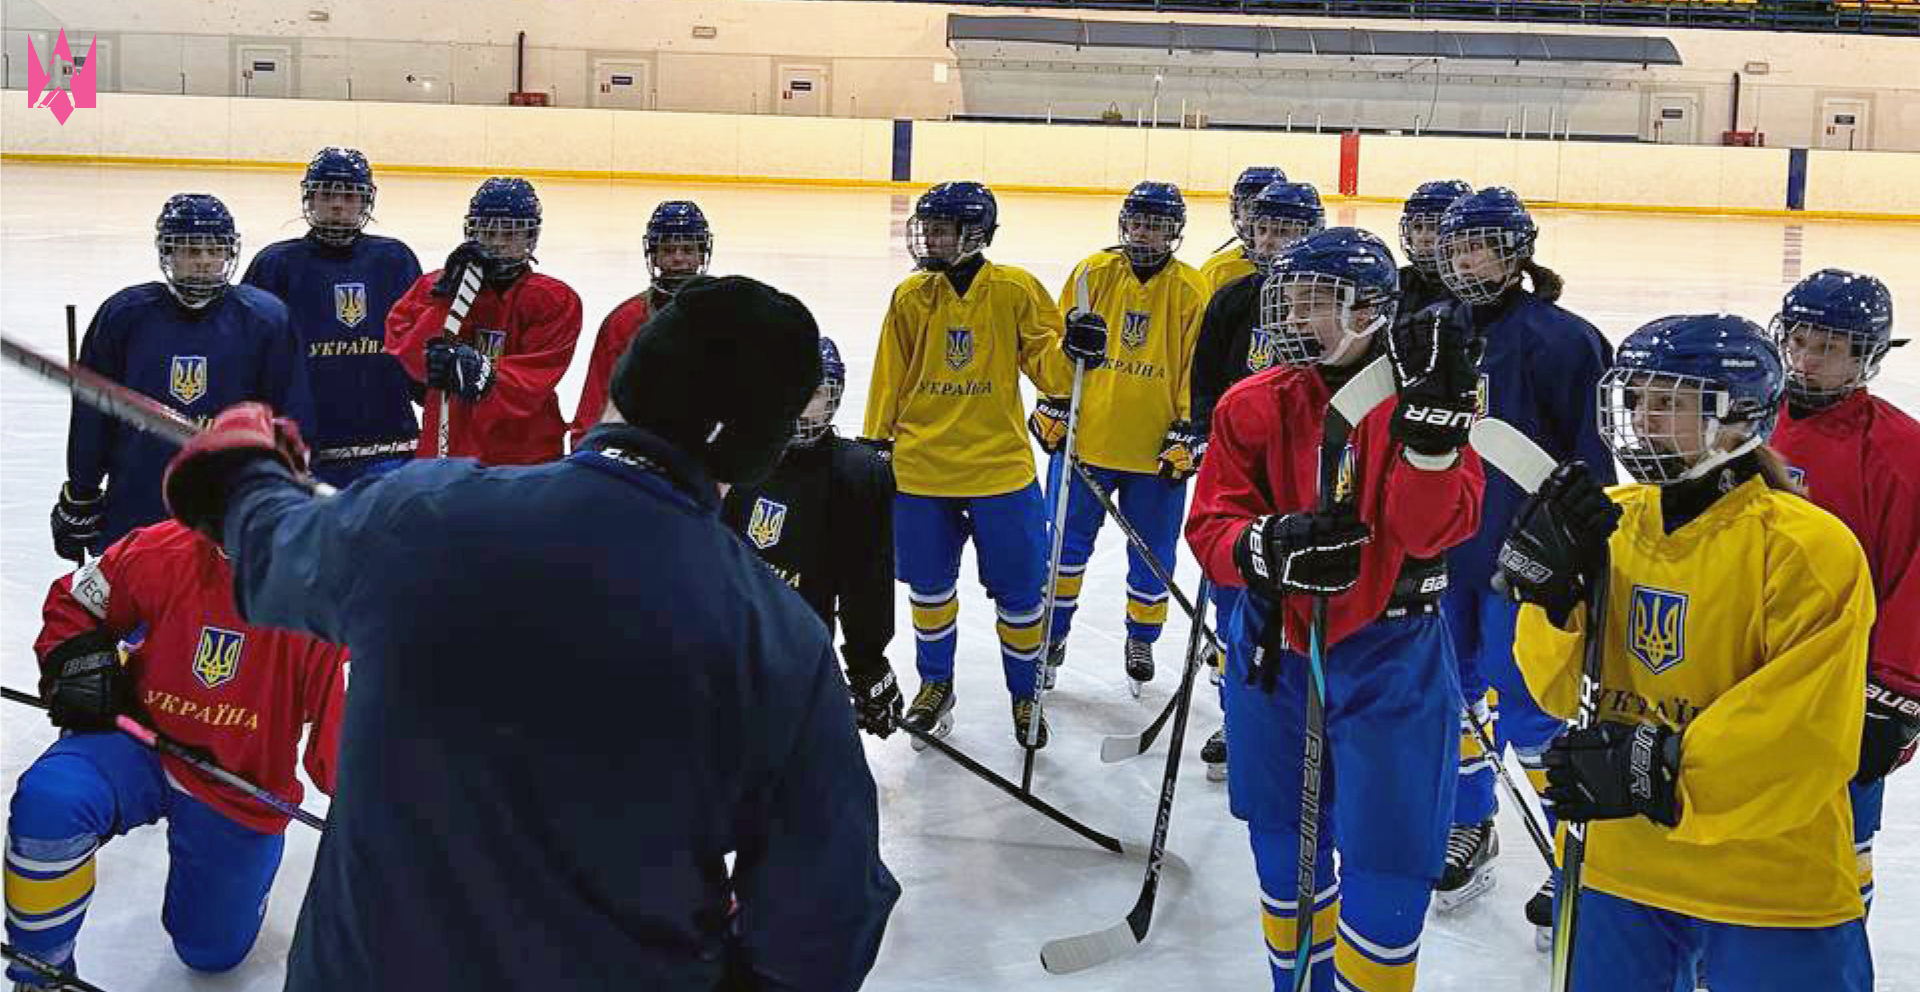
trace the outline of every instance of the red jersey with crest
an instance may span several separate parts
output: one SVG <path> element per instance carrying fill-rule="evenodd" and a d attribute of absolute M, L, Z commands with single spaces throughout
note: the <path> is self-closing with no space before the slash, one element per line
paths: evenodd
<path fill-rule="evenodd" d="M 1245 587 L 1234 562 L 1234 547 L 1254 520 L 1267 515 L 1311 511 L 1317 505 L 1319 449 L 1332 392 L 1314 370 L 1287 366 L 1252 375 L 1227 391 L 1214 410 L 1208 454 L 1202 463 L 1185 532 L 1197 560 L 1216 585 Z M 1359 582 L 1350 590 L 1329 600 L 1329 646 L 1373 622 L 1385 609 L 1406 557 L 1431 558 L 1471 536 L 1478 528 L 1484 481 L 1480 459 L 1466 448 L 1452 467 L 1434 472 L 1417 468 L 1401 457 L 1401 446 L 1389 436 L 1391 405 L 1381 404 L 1352 430 L 1341 473 L 1341 490 L 1352 494 L 1358 516 L 1373 532 L 1362 552 Z M 1286 643 L 1297 651 L 1306 647 L 1312 597 L 1292 596 L 1285 601 Z"/>
<path fill-rule="evenodd" d="M 600 326 L 590 356 L 586 378 L 570 433 L 571 447 L 577 448 L 584 435 L 601 421 L 609 400 L 610 380 L 613 368 L 639 329 L 650 317 L 655 308 L 651 290 L 630 297 L 609 313 Z"/>
<path fill-rule="evenodd" d="M 535 464 L 560 458 L 566 431 L 555 389 L 568 367 L 582 327 L 582 306 L 578 295 L 561 281 L 537 272 L 527 272 L 504 290 L 485 284 L 474 300 L 460 338 L 494 360 L 495 381 L 489 392 L 475 403 L 452 398 L 448 452 L 450 457 L 472 457 L 487 465 Z M 424 382 L 426 343 L 442 334 L 451 299 L 430 294 L 440 272 L 436 270 L 423 275 L 388 313 L 384 344 L 416 382 Z M 436 457 L 441 399 L 432 391 L 425 402 L 418 457 Z"/>
<path fill-rule="evenodd" d="M 1906 694 L 1920 693 L 1920 424 L 1884 400 L 1859 390 L 1831 407 L 1797 420 L 1784 408 L 1770 442 L 1785 457 L 1795 478 L 1805 486 L 1812 501 L 1841 519 L 1858 539 L 1867 557 L 1878 604 L 1869 652 L 1869 672 L 1874 679 Z"/>
<path fill-rule="evenodd" d="M 333 794 L 340 715 L 344 705 L 346 649 L 301 634 L 250 625 L 241 619 L 233 597 L 233 579 L 227 559 L 213 542 L 171 520 L 133 531 L 88 564 L 54 582 L 43 608 L 44 625 L 33 647 L 39 658 L 76 635 L 98 628 L 123 639 L 145 624 L 145 639 L 126 660 L 135 684 L 136 717 L 174 741 L 208 750 L 219 765 L 296 804 L 303 794 L 293 766 L 304 726 L 313 725 L 303 761 L 310 779 L 326 793 Z M 243 793 L 209 779 L 184 761 L 161 755 L 169 779 L 234 821 L 264 834 L 282 832 L 289 818 Z"/>

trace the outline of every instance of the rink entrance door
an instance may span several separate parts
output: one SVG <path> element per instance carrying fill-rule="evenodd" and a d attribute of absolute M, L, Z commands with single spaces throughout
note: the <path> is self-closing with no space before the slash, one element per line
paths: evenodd
<path fill-rule="evenodd" d="M 828 72 L 823 66 L 781 65 L 778 70 L 779 97 L 776 112 L 783 115 L 822 116 L 828 113 L 827 92 Z"/>
<path fill-rule="evenodd" d="M 250 97 L 285 98 L 291 97 L 291 49 L 287 46 L 263 46 L 247 45 L 239 48 L 237 54 L 237 91 L 240 95 Z"/>
<path fill-rule="evenodd" d="M 595 60 L 594 67 L 595 82 L 592 98 L 593 107 L 635 110 L 650 110 L 653 106 L 649 63 L 643 60 Z"/>
<path fill-rule="evenodd" d="M 1651 97 L 1648 129 L 1645 137 L 1655 144 L 1693 144 L 1697 142 L 1698 104 L 1697 96 L 1690 94 L 1656 93 Z"/>
<path fill-rule="evenodd" d="M 1821 125 L 1818 136 L 1821 149 L 1864 150 L 1871 147 L 1868 141 L 1869 103 L 1863 99 L 1826 98 L 1821 101 Z"/>

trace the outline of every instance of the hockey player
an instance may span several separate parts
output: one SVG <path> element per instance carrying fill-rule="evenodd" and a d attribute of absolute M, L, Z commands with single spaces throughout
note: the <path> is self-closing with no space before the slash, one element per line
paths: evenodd
<path fill-rule="evenodd" d="M 1400 224 L 1400 241 L 1407 263 L 1400 268 L 1400 319 L 1407 320 L 1431 305 L 1453 301 L 1441 277 L 1439 258 L 1439 228 L 1444 211 L 1455 201 L 1474 192 L 1470 185 L 1460 180 L 1437 180 L 1420 184 L 1404 204 Z"/>
<path fill-rule="evenodd" d="M 1199 436 L 1206 439 L 1214 406 L 1229 387 L 1249 375 L 1266 370 L 1276 363 L 1271 333 L 1260 325 L 1259 290 L 1276 257 L 1284 250 L 1324 227 L 1324 211 L 1316 189 L 1307 183 L 1288 183 L 1282 178 L 1259 191 L 1246 205 L 1247 258 L 1253 270 L 1213 291 L 1206 306 L 1192 364 L 1191 408 Z M 1224 730 L 1217 730 L 1203 745 L 1201 755 L 1210 781 L 1223 781 L 1226 776 L 1227 749 Z M 1232 613 L 1244 594 L 1239 587 L 1216 584 L 1212 587 L 1217 629 L 1225 636 L 1232 628 Z"/>
<path fill-rule="evenodd" d="M 187 193 L 169 197 L 157 218 L 155 244 L 164 281 L 135 285 L 110 296 L 96 312 L 80 349 L 78 364 L 159 401 L 192 418 L 204 420 L 233 403 L 251 399 L 271 402 L 306 428 L 312 427 L 312 402 L 301 342 L 281 301 L 258 288 L 230 285 L 241 243 L 229 209 L 213 195 Z M 166 518 L 159 482 L 172 447 L 166 442 L 126 427 L 81 402 L 73 402 L 67 444 L 67 476 L 51 516 L 53 542 L 58 556 L 79 563 L 86 552 L 96 554 L 134 528 Z"/>
<path fill-rule="evenodd" d="M 1873 836 L 1879 831 L 1885 777 L 1910 759 L 1920 727 L 1920 626 L 1912 619 L 1920 614 L 1920 520 L 1913 508 L 1920 505 L 1920 423 L 1865 389 L 1891 347 L 1905 342 L 1892 339 L 1893 310 L 1890 292 L 1877 277 L 1827 268 L 1801 281 L 1787 293 L 1771 330 L 1786 363 L 1786 407 L 1773 441 L 1815 504 L 1837 515 L 1860 540 L 1873 578 L 1878 618 L 1870 643 L 1866 713 L 1859 768 L 1850 786 L 1862 898 L 1871 909 Z"/>
<path fill-rule="evenodd" d="M 858 727 L 879 738 L 890 736 L 901 715 L 902 695 L 884 651 L 894 635 L 894 547 L 892 522 L 894 491 L 890 467 L 871 447 L 838 436 L 831 427 L 844 393 L 846 370 L 836 345 L 824 335 L 819 339 L 823 380 L 796 423 L 793 442 L 765 481 L 728 490 L 721 514 L 730 527 L 747 538 L 758 553 L 805 600 L 832 632 L 838 619 L 846 637 L 841 649 Z"/>
<path fill-rule="evenodd" d="M 906 232 L 918 269 L 894 290 L 881 331 L 862 435 L 890 451 L 897 487 L 894 522 L 899 578 L 909 586 L 920 687 L 903 720 L 926 733 L 945 734 L 951 726 L 961 550 L 969 536 L 974 541 L 982 580 L 995 603 L 1005 684 L 1011 696 L 1015 737 L 1024 744 L 1033 730 L 1041 747 L 1048 737 L 1044 721 L 1034 728 L 1047 552 L 1045 510 L 1023 421 L 1018 377 L 1023 371 L 1041 395 L 1069 395 L 1074 360 L 1095 368 L 1107 353 L 1106 324 L 1098 313 L 1074 314 L 1068 323 L 1036 279 L 1022 269 L 990 262 L 982 255 L 997 229 L 997 204 L 985 185 L 964 181 L 937 184 L 919 197 Z"/>
<path fill-rule="evenodd" d="M 1315 234 L 1280 255 L 1262 295 L 1263 322 L 1273 335 L 1280 364 L 1229 389 L 1214 413 L 1211 451 L 1203 463 L 1186 532 L 1197 559 L 1213 581 L 1246 590 L 1230 643 L 1225 683 L 1228 735 L 1237 758 L 1227 767 L 1231 812 L 1246 821 L 1262 890 L 1263 918 L 1275 989 L 1292 988 L 1301 906 L 1310 907 L 1311 951 L 1313 989 L 1393 990 L 1413 988 L 1420 934 L 1431 887 L 1442 865 L 1456 759 L 1457 670 L 1437 606 L 1430 562 L 1476 527 L 1483 486 L 1479 460 L 1464 447 L 1475 400 L 1474 343 L 1444 321 L 1400 326 L 1390 342 L 1400 394 L 1396 406 L 1373 411 L 1356 424 L 1339 464 L 1333 509 L 1319 510 L 1321 432 L 1332 393 L 1366 361 L 1373 335 L 1392 328 L 1398 281 L 1392 254 L 1380 238 L 1348 227 Z M 1309 618 L 1315 596 L 1328 596 L 1325 658 L 1325 777 L 1319 806 L 1317 892 L 1297 893 L 1305 707 Z M 1335 839 L 1341 856 L 1338 879 L 1332 870 Z"/>
<path fill-rule="evenodd" d="M 688 285 L 640 331 L 612 375 L 613 414 L 568 459 L 532 467 L 487 468 L 463 459 L 419 461 L 320 501 L 297 482 L 298 447 L 258 405 L 229 409 L 170 464 L 169 507 L 198 530 L 224 534 L 244 616 L 350 645 L 355 661 L 337 795 L 288 958 L 288 992 L 385 988 L 429 992 L 517 987 L 602 992 L 635 988 L 856 989 L 873 963 L 898 886 L 878 857 L 876 794 L 826 628 L 719 518 L 720 487 L 756 483 L 779 457 L 819 379 L 818 329 L 800 302 L 749 279 L 728 277 Z M 547 683 L 544 693 L 522 689 L 530 675 Z"/>
<path fill-rule="evenodd" d="M 621 303 L 602 321 L 592 348 L 586 378 L 571 428 L 570 445 L 577 448 L 584 435 L 600 422 L 608 404 L 608 384 L 613 366 L 649 315 L 663 307 L 686 281 L 707 271 L 712 256 L 713 238 L 707 218 L 695 202 L 672 200 L 658 203 L 648 221 L 643 243 L 650 283 L 647 289 Z"/>
<path fill-rule="evenodd" d="M 581 330 L 582 312 L 579 296 L 561 281 L 530 269 L 542 224 L 541 206 L 532 184 L 518 176 L 485 179 L 471 199 L 464 225 L 465 242 L 451 253 L 444 268 L 423 275 L 387 315 L 385 348 L 427 392 L 418 457 L 437 457 L 441 407 L 450 411 L 446 457 L 473 457 L 488 465 L 533 464 L 561 457 L 567 425 L 560 415 L 555 388 L 566 371 Z M 465 267 L 479 266 L 484 281 L 456 341 L 445 337 L 445 322 Z"/>
<path fill-rule="evenodd" d="M 1584 646 L 1594 629 L 1582 604 L 1594 585 L 1607 583 L 1598 683 L 1583 695 L 1596 707 L 1593 725 L 1565 733 L 1546 751 L 1547 798 L 1561 819 L 1588 823 L 1571 963 L 1573 991 L 1693 988 L 1698 973 L 1715 992 L 1816 989 L 1862 992 L 1873 985 L 1851 841 L 1846 785 L 1859 765 L 1869 635 L 1875 611 L 1868 563 L 1842 522 L 1793 494 L 1785 468 L 1765 444 L 1785 393 L 1780 359 L 1761 328 L 1742 318 L 1720 315 L 1663 317 L 1628 335 L 1598 389 L 1602 434 L 1636 483 L 1607 490 L 1577 462 L 1563 463 L 1521 510 L 1499 555 L 1502 578 L 1522 601 L 1515 650 L 1534 696 L 1551 713 L 1572 717 L 1582 695 Z M 1595 573 L 1603 546 L 1612 557 L 1606 573 Z"/>
<path fill-rule="evenodd" d="M 239 965 L 255 942 L 284 845 L 286 816 L 113 728 L 116 715 L 132 715 L 174 741 L 209 754 L 218 765 L 296 803 L 302 793 L 294 768 L 303 728 L 311 725 L 303 766 L 320 790 L 332 794 L 345 677 L 343 649 L 297 634 L 248 624 L 236 609 L 230 565 L 215 543 L 170 520 L 133 531 L 73 574 L 55 581 L 43 608 L 44 624 L 34 648 L 41 661 L 41 693 L 63 735 L 23 773 L 11 798 L 5 880 L 8 943 L 50 964 L 73 971 L 75 943 L 95 888 L 96 853 L 107 840 L 166 819 L 169 861 L 162 919 L 179 960 L 196 971 L 221 972 Z M 117 642 L 144 626 L 144 640 L 123 663 Z M 6 973 L 24 989 L 44 988 L 35 974 L 17 966 Z"/>
<path fill-rule="evenodd" d="M 314 473 L 321 480 L 342 488 L 365 473 L 389 470 L 412 457 L 420 435 L 411 395 L 413 386 L 397 360 L 383 349 L 386 314 L 422 274 L 413 250 L 397 239 L 364 233 L 374 207 L 376 188 L 367 158 L 355 148 L 322 148 L 307 166 L 301 185 L 303 213 L 310 229 L 305 236 L 269 245 L 252 259 L 241 282 L 267 290 L 286 304 L 303 343 L 315 406 Z"/>
<path fill-rule="evenodd" d="M 1249 166 L 1241 172 L 1231 188 L 1229 204 L 1230 217 L 1235 237 L 1206 260 L 1200 268 L 1199 275 L 1209 297 L 1220 288 L 1254 271 L 1256 267 L 1251 255 L 1254 247 L 1249 206 L 1260 192 L 1272 183 L 1288 181 L 1285 172 L 1277 166 Z"/>
<path fill-rule="evenodd" d="M 1437 246 L 1438 272 L 1446 290 L 1457 299 L 1446 318 L 1466 324 L 1487 342 L 1480 368 L 1482 412 L 1514 425 L 1557 460 L 1582 459 L 1603 483 L 1613 480 L 1612 460 L 1598 431 L 1594 404 L 1587 399 L 1610 360 L 1609 346 L 1592 324 L 1556 304 L 1563 280 L 1533 259 L 1538 233 L 1530 214 L 1512 190 L 1494 187 L 1456 198 L 1441 215 Z M 1496 551 L 1525 494 L 1502 474 L 1487 480 L 1481 530 L 1447 555 L 1449 586 L 1442 603 L 1461 668 L 1461 684 L 1475 720 L 1485 724 L 1493 715 L 1485 700 L 1490 686 L 1496 693 L 1500 711 L 1492 729 L 1497 748 L 1512 745 L 1537 790 L 1543 785 L 1540 755 L 1563 725 L 1534 704 L 1512 656 L 1515 604 L 1492 589 Z M 1494 765 L 1501 753 L 1485 754 L 1472 730 L 1462 725 L 1459 785 L 1445 871 L 1436 887 L 1435 902 L 1442 910 L 1455 909 L 1493 886 L 1492 860 L 1498 852 Z M 1542 949 L 1550 936 L 1554 879 L 1552 873 L 1524 907 Z"/>
<path fill-rule="evenodd" d="M 1079 281 L 1086 280 L 1089 304 L 1108 326 L 1122 328 L 1110 341 L 1103 374 L 1088 381 L 1083 389 L 1076 453 L 1170 574 L 1174 570 L 1188 478 L 1197 470 L 1206 439 L 1190 416 L 1190 366 L 1207 294 L 1196 271 L 1174 257 L 1186 224 L 1186 204 L 1174 184 L 1148 181 L 1137 184 L 1124 200 L 1119 215 L 1119 246 L 1090 255 L 1075 267 L 1061 293 L 1062 310 L 1074 307 Z M 1050 687 L 1065 657 L 1066 643 L 1089 559 L 1106 516 L 1104 504 L 1060 457 L 1070 409 L 1067 395 L 1041 396 L 1029 420 L 1030 430 L 1050 456 L 1048 502 L 1069 494 L 1044 679 Z M 1134 693 L 1154 676 L 1153 650 L 1167 616 L 1169 593 L 1139 550 L 1129 541 L 1124 669 Z"/>

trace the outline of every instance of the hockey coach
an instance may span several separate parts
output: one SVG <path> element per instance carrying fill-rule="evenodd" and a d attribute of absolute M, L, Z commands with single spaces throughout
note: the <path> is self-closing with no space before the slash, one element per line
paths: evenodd
<path fill-rule="evenodd" d="M 426 460 L 319 500 L 302 487 L 308 455 L 291 424 L 257 403 L 228 408 L 171 462 L 163 487 L 174 516 L 221 541 L 233 562 L 238 603 L 249 622 L 301 630 L 349 646 L 354 659 L 335 796 L 288 960 L 288 992 L 675 989 L 857 989 L 872 965 L 899 886 L 878 857 L 876 795 L 825 627 L 719 519 L 720 485 L 754 482 L 774 465 L 821 376 L 816 323 L 800 301 L 750 279 L 729 276 L 688 285 L 638 333 L 613 373 L 613 411 L 572 456 L 546 465 L 487 469 L 467 460 Z"/>

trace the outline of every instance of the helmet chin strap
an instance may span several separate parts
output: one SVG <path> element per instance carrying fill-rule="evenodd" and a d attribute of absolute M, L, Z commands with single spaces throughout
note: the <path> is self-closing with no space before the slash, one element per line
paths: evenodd
<path fill-rule="evenodd" d="M 1748 437 L 1732 448 L 1722 451 L 1714 450 L 1715 444 L 1719 439 L 1724 426 L 1718 417 L 1708 418 L 1705 440 L 1706 455 L 1680 475 L 1675 481 L 1684 482 L 1700 478 L 1722 465 L 1758 447 L 1764 439 L 1756 435 Z"/>
<path fill-rule="evenodd" d="M 1322 364 L 1335 365 L 1342 365 L 1353 351 L 1357 343 L 1363 349 L 1365 344 L 1385 324 L 1386 318 L 1381 314 L 1376 314 L 1361 331 L 1355 332 L 1343 328 L 1341 341 L 1337 349 L 1329 353 L 1323 353 L 1320 359 Z"/>

